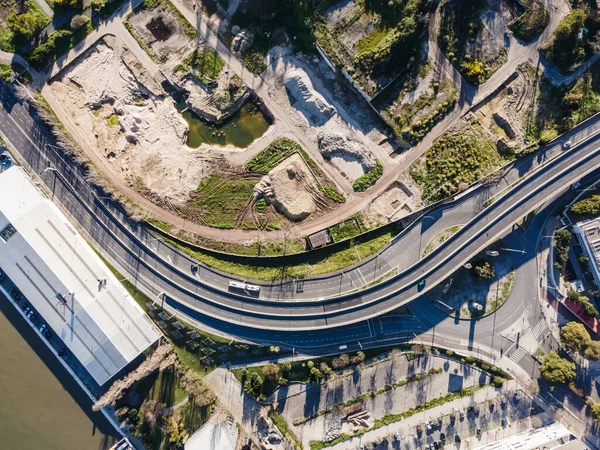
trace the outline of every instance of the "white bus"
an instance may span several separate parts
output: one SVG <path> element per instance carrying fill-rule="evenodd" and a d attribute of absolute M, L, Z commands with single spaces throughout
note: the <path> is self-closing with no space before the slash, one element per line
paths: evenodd
<path fill-rule="evenodd" d="M 230 280 L 229 283 L 229 289 L 234 289 L 241 290 L 253 293 L 257 293 L 260 291 L 260 287 L 255 285 L 250 284 L 243 282 L 236 281 Z"/>

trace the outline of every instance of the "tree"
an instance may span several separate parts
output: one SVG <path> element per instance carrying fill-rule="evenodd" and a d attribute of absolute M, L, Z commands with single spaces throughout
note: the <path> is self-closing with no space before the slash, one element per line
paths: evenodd
<path fill-rule="evenodd" d="M 592 360 L 600 360 L 600 341 L 592 341 L 584 351 L 584 355 L 587 359 Z"/>
<path fill-rule="evenodd" d="M 592 215 L 596 215 L 600 214 L 600 195 L 593 195 L 592 197 L 578 201 L 571 207 L 571 211 L 575 214 L 582 215 L 588 214 Z"/>
<path fill-rule="evenodd" d="M 244 384 L 244 391 L 256 397 L 260 394 L 260 392 L 263 382 L 262 378 L 255 372 L 252 372 L 248 380 Z"/>
<path fill-rule="evenodd" d="M 591 413 L 593 418 L 595 422 L 600 422 L 600 402 L 598 402 L 591 406 Z"/>
<path fill-rule="evenodd" d="M 289 372 L 292 370 L 292 366 L 291 362 L 287 361 L 281 364 L 281 370 L 284 372 Z"/>
<path fill-rule="evenodd" d="M 591 343 L 591 338 L 588 332 L 585 328 L 584 325 L 578 322 L 569 322 L 561 329 L 560 333 L 562 345 L 566 348 L 573 351 L 582 353 L 587 346 Z"/>
<path fill-rule="evenodd" d="M 54 5 L 63 8 L 80 9 L 81 7 L 81 1 L 79 0 L 54 0 Z"/>
<path fill-rule="evenodd" d="M 273 363 L 269 363 L 262 367 L 263 376 L 264 375 L 266 379 L 276 379 L 280 369 L 278 365 Z"/>
<path fill-rule="evenodd" d="M 71 22 L 70 24 L 72 29 L 76 30 L 86 25 L 90 22 L 90 18 L 84 15 L 76 15 L 72 17 Z"/>
<path fill-rule="evenodd" d="M 8 17 L 8 25 L 14 33 L 20 35 L 29 41 L 39 34 L 39 32 L 46 26 L 46 20 L 43 15 L 30 13 L 18 14 L 11 13 Z"/>
<path fill-rule="evenodd" d="M 474 270 L 477 276 L 483 279 L 490 279 L 494 277 L 495 273 L 494 267 L 487 261 L 481 261 L 475 264 Z"/>
<path fill-rule="evenodd" d="M 323 373 L 317 368 L 313 366 L 310 370 L 309 381 L 310 382 L 320 382 L 323 378 Z"/>
<path fill-rule="evenodd" d="M 545 358 L 543 363 L 540 369 L 542 377 L 551 384 L 564 384 L 575 378 L 575 364 L 565 359 L 559 357 L 559 355 L 555 352 L 550 352 Z"/>
<path fill-rule="evenodd" d="M 351 358 L 351 364 L 356 365 L 364 362 L 365 360 L 365 356 L 364 352 L 360 351 L 358 351 L 355 356 Z"/>

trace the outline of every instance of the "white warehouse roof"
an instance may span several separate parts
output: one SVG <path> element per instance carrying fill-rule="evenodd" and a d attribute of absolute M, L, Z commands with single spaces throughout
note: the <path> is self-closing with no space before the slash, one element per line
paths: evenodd
<path fill-rule="evenodd" d="M 0 267 L 72 352 L 100 386 L 104 384 L 157 340 L 160 334 L 153 323 L 57 207 L 41 193 L 21 167 L 14 166 L 0 174 Z M 97 280 L 107 280 L 106 285 Z"/>

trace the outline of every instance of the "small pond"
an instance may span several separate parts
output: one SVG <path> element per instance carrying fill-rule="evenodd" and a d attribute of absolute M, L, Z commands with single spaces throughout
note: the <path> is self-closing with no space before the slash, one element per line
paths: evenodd
<path fill-rule="evenodd" d="M 189 130 L 187 144 L 190 148 L 197 148 L 202 144 L 215 144 L 224 146 L 230 144 L 239 148 L 243 148 L 247 147 L 255 140 L 263 135 L 270 126 L 265 117 L 255 103 L 251 102 L 247 102 L 239 111 L 223 123 L 218 125 L 212 124 L 203 120 L 196 114 L 190 110 L 185 110 L 182 115 L 189 125 Z M 186 106 L 180 102 L 177 106 L 180 111 Z"/>

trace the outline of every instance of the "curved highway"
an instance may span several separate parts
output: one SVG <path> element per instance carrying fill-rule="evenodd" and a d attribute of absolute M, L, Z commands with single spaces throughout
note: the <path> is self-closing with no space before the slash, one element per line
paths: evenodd
<path fill-rule="evenodd" d="M 319 300 L 297 299 L 257 299 L 230 293 L 214 287 L 177 266 L 177 261 L 170 261 L 156 254 L 152 246 L 141 240 L 134 224 L 124 224 L 122 215 L 108 208 L 98 196 L 91 192 L 80 168 L 51 147 L 55 141 L 30 115 L 25 105 L 18 101 L 7 86 L 2 86 L 1 94 L 3 107 L 0 111 L 0 124 L 5 123 L 1 130 L 38 174 L 50 164 L 57 170 L 45 172 L 43 180 L 69 214 L 102 249 L 105 254 L 142 289 L 191 313 L 195 311 L 212 319 L 250 328 L 283 331 L 307 331 L 354 324 L 390 311 L 423 294 L 439 283 L 529 212 L 547 200 L 568 189 L 570 184 L 600 166 L 600 138 L 593 137 L 555 159 L 521 183 L 474 218 L 440 248 L 384 283 L 359 291 Z M 425 279 L 424 287 L 417 286 Z"/>

